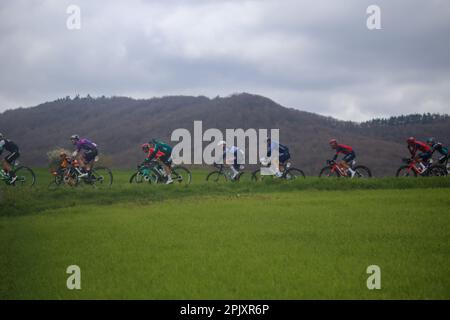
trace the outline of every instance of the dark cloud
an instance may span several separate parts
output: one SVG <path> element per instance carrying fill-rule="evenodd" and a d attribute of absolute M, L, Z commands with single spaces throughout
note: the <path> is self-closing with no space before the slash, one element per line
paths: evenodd
<path fill-rule="evenodd" d="M 211 97 L 245 91 L 265 95 L 284 105 L 350 120 L 363 120 L 373 117 L 415 112 L 433 112 L 450 113 L 450 45 L 447 39 L 450 31 L 450 1 L 423 1 L 419 0 L 375 1 L 381 8 L 382 30 L 370 31 L 366 28 L 366 8 L 374 2 L 362 0 L 337 1 L 331 0 L 303 1 L 299 0 L 235 1 L 89 1 L 1 1 L 0 8 L 0 59 L 2 66 L 0 77 L 0 111 L 10 108 L 32 105 L 66 95 L 82 94 L 101 95 L 127 95 L 141 98 L 171 94 L 207 95 Z M 66 29 L 66 7 L 71 4 L 80 5 L 82 17 L 82 30 L 70 31 Z"/>

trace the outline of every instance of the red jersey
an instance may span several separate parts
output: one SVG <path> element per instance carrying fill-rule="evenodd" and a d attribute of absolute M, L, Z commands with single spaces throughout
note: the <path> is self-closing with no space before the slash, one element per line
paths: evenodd
<path fill-rule="evenodd" d="M 432 148 L 425 143 L 420 141 L 415 141 L 414 145 L 410 146 L 409 144 L 408 149 L 409 149 L 411 154 L 414 157 L 416 155 L 417 151 L 426 152 L 430 152 Z"/>
<path fill-rule="evenodd" d="M 148 154 L 147 153 L 147 158 L 153 157 L 154 158 L 158 158 L 165 155 L 166 154 L 159 150 L 158 150 L 156 154 L 156 155 L 153 156 L 154 150 L 154 148 L 150 148 Z"/>
<path fill-rule="evenodd" d="M 338 144 L 336 150 L 336 155 L 339 155 L 337 154 L 342 153 L 346 155 L 353 152 L 353 148 L 347 145 L 342 144 Z"/>

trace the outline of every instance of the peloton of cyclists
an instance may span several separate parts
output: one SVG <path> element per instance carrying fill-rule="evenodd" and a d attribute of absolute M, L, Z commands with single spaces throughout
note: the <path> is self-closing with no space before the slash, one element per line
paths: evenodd
<path fill-rule="evenodd" d="M 430 166 L 432 156 L 437 151 L 440 155 L 439 161 L 443 162 L 448 160 L 450 153 L 449 147 L 445 146 L 433 138 L 429 138 L 424 142 L 419 140 L 414 137 L 409 137 L 406 142 L 411 158 L 421 163 L 425 167 Z M 157 160 L 161 162 L 167 177 L 167 184 L 173 183 L 172 175 L 172 147 L 160 140 L 153 139 L 148 143 L 141 145 L 142 150 L 146 153 L 146 157 L 143 162 L 144 165 L 153 160 Z M 98 155 L 98 148 L 97 144 L 86 138 L 80 138 L 80 136 L 75 134 L 70 137 L 71 142 L 75 147 L 72 157 L 74 158 L 81 154 L 80 165 L 82 172 L 79 178 L 88 177 L 91 173 L 94 161 Z M 349 176 L 353 177 L 356 172 L 353 168 L 353 162 L 356 158 L 356 154 L 353 148 L 349 145 L 341 144 L 335 139 L 330 139 L 329 144 L 335 153 L 332 159 L 335 162 L 340 154 L 344 155 L 338 164 Z M 9 152 L 2 161 L 2 167 L 4 174 L 11 174 L 10 184 L 14 183 L 17 178 L 11 170 L 13 164 L 20 156 L 18 145 L 0 133 L 0 155 L 5 151 Z M 240 161 L 245 153 L 235 145 L 228 147 L 225 141 L 220 141 L 217 145 L 223 147 L 223 162 L 225 166 L 229 167 L 232 172 L 232 180 L 238 176 L 240 168 Z M 267 141 L 267 157 L 270 159 L 274 150 L 278 149 L 279 155 L 279 170 L 274 174 L 278 177 L 282 176 L 286 163 L 291 157 L 288 147 L 268 138 Z"/>

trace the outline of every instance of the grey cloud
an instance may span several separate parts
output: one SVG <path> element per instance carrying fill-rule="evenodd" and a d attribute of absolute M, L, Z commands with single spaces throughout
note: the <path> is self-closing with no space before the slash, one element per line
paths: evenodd
<path fill-rule="evenodd" d="M 142 98 L 170 94 L 206 95 L 211 97 L 245 91 L 267 96 L 284 105 L 349 120 L 363 120 L 373 117 L 415 112 L 449 112 L 450 84 L 450 45 L 447 40 L 450 29 L 450 5 L 449 1 L 381 0 L 375 2 L 382 8 L 382 31 L 369 31 L 366 27 L 366 8 L 375 1 L 359 0 L 339 1 L 328 0 L 244 1 L 103 1 L 18 1 L 3 1 L 0 5 L 0 59 L 3 71 L 0 75 L 0 111 L 20 106 L 28 106 L 74 93 L 97 95 L 128 95 Z M 79 4 L 82 15 L 82 30 L 69 32 L 66 27 L 66 9 L 69 4 Z"/>

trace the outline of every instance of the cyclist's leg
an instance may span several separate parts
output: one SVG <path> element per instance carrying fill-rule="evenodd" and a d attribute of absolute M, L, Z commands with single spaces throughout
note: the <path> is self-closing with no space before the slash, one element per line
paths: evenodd
<path fill-rule="evenodd" d="M 170 176 L 172 172 L 171 165 L 172 167 L 172 160 L 170 156 L 170 155 L 165 154 L 161 156 L 158 159 L 161 163 L 163 166 L 164 170 L 168 176 Z"/>
<path fill-rule="evenodd" d="M 20 154 L 17 149 L 17 151 L 12 152 L 6 156 L 3 162 L 3 168 L 6 173 L 8 173 L 11 171 L 12 165 L 20 156 Z"/>
<path fill-rule="evenodd" d="M 12 170 L 13 163 L 18 159 L 20 155 L 17 149 L 16 151 L 12 152 L 7 156 L 5 157 L 4 162 L 4 169 L 5 173 L 9 174 L 10 179 L 8 183 L 13 184 L 16 180 L 17 178 L 15 174 Z"/>
<path fill-rule="evenodd" d="M 97 153 L 92 150 L 87 150 L 89 151 L 85 151 L 80 158 L 81 162 L 81 167 L 83 172 L 83 176 L 85 175 L 90 176 L 93 164 L 96 154 Z"/>
<path fill-rule="evenodd" d="M 168 174 L 171 175 L 172 171 L 172 161 L 171 152 L 167 154 L 166 153 L 167 161 L 164 162 L 164 163 L 166 166 Z"/>
<path fill-rule="evenodd" d="M 286 163 L 291 157 L 289 152 L 285 153 L 283 153 L 279 155 L 279 170 L 282 172 L 286 171 L 285 170 L 285 165 Z"/>
<path fill-rule="evenodd" d="M 94 149 L 89 157 L 87 165 L 87 171 L 91 172 L 95 163 L 95 160 L 98 155 L 98 151 Z"/>
<path fill-rule="evenodd" d="M 344 156 L 339 164 L 340 164 L 341 168 L 343 168 L 344 172 L 346 172 L 350 169 L 351 165 L 351 162 L 356 158 L 355 153 L 351 152 L 353 153 L 348 153 L 348 154 Z M 352 173 L 353 175 L 353 172 L 349 172 Z"/>
<path fill-rule="evenodd" d="M 236 150 L 233 155 L 233 162 L 230 166 L 231 171 L 232 169 L 233 174 L 232 179 L 236 178 L 239 173 L 239 167 L 240 167 L 238 163 L 238 153 Z"/>
<path fill-rule="evenodd" d="M 95 149 L 89 159 L 89 161 L 86 168 L 88 175 L 89 178 L 91 178 L 95 162 L 98 155 L 98 151 L 96 148 L 96 151 Z"/>
<path fill-rule="evenodd" d="M 420 160 L 426 165 L 429 165 L 430 164 L 430 160 L 432 156 L 432 153 L 430 152 L 422 152 L 424 153 L 420 153 L 419 156 Z"/>
<path fill-rule="evenodd" d="M 85 171 L 86 163 L 86 157 L 84 153 L 80 153 L 73 159 L 78 161 L 78 169 L 82 171 L 80 172 L 84 172 Z"/>
<path fill-rule="evenodd" d="M 171 167 L 172 163 L 172 159 L 168 155 L 164 154 L 158 158 L 158 160 L 162 165 L 167 177 L 167 182 L 165 183 L 169 184 L 173 182 L 172 175 L 171 177 L 172 171 Z"/>
<path fill-rule="evenodd" d="M 5 173 L 9 173 L 8 172 L 10 168 L 9 164 L 7 163 L 6 158 L 2 160 L 2 168 Z"/>

